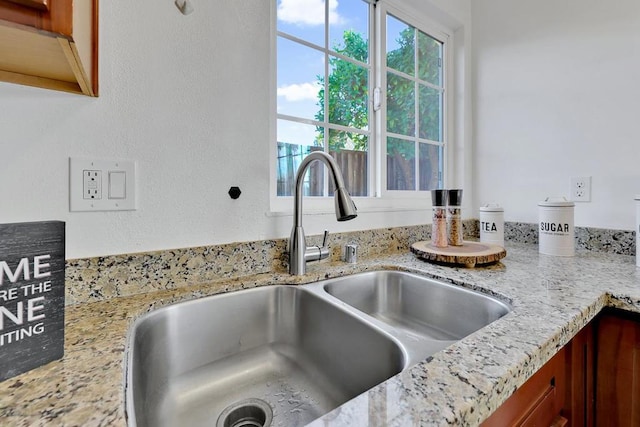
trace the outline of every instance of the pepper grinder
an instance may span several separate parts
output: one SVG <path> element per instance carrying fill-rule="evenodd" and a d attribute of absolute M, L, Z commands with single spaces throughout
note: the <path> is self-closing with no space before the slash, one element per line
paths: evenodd
<path fill-rule="evenodd" d="M 463 229 L 461 217 L 461 206 L 463 189 L 453 189 L 448 191 L 447 225 L 448 233 L 448 244 L 454 246 L 463 246 Z"/>
<path fill-rule="evenodd" d="M 447 198 L 448 194 L 446 190 L 431 190 L 433 212 L 432 223 L 432 245 L 440 248 L 448 246 L 447 231 L 447 223 L 446 214 Z"/>

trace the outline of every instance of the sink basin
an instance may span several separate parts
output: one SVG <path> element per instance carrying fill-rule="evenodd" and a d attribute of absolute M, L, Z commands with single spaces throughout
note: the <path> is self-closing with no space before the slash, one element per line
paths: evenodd
<path fill-rule="evenodd" d="M 126 409 L 129 425 L 134 426 L 297 426 L 304 425 L 405 369 L 423 360 L 510 312 L 510 306 L 488 295 L 414 274 L 397 271 L 375 271 L 300 286 L 270 286 L 218 295 L 165 307 L 142 316 L 133 326 L 127 345 Z"/>
<path fill-rule="evenodd" d="M 303 287 L 269 286 L 210 297 L 165 307 L 145 315 L 136 321 L 129 337 L 127 358 L 126 405 L 129 424 L 140 426 L 228 426 L 281 425 L 304 425 L 406 368 L 408 359 L 402 346 L 390 335 L 343 307 Z"/>
<path fill-rule="evenodd" d="M 488 295 L 414 274 L 398 271 L 377 271 L 364 273 L 328 280 L 323 283 L 324 290 L 331 295 L 388 326 L 408 349 L 413 362 L 417 362 L 463 338 L 507 314 L 511 309 L 508 305 L 499 300 Z"/>

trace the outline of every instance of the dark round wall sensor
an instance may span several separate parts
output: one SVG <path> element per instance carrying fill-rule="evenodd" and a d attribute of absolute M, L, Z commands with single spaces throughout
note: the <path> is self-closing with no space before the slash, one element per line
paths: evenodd
<path fill-rule="evenodd" d="M 232 199 L 237 199 L 240 197 L 241 193 L 241 191 L 239 187 L 234 186 L 230 188 L 228 193 L 229 195 Z"/>

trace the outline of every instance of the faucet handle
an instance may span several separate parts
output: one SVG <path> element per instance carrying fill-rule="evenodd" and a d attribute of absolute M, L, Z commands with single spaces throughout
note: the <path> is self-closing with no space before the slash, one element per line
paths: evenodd
<path fill-rule="evenodd" d="M 304 262 L 321 260 L 329 257 L 330 253 L 329 251 L 328 244 L 329 231 L 325 229 L 323 239 L 322 246 L 318 246 L 320 245 L 306 247 L 304 256 L 306 261 Z"/>
<path fill-rule="evenodd" d="M 325 248 L 328 246 L 329 231 L 325 229 L 322 243 L 322 247 Z"/>
<path fill-rule="evenodd" d="M 322 246 L 318 248 L 320 253 L 319 255 L 319 259 L 325 259 L 329 257 L 330 253 L 328 246 L 329 235 L 329 231 L 325 229 L 322 244 Z"/>

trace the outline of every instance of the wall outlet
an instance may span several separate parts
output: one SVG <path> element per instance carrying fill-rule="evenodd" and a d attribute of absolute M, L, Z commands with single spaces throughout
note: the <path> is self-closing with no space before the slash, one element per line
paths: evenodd
<path fill-rule="evenodd" d="M 591 177 L 573 177 L 571 180 L 571 200 L 578 202 L 591 202 Z"/>
<path fill-rule="evenodd" d="M 99 170 L 83 170 L 83 199 L 98 199 L 98 200 L 102 198 L 102 172 Z"/>
<path fill-rule="evenodd" d="M 136 210 L 136 160 L 114 159 L 82 158 L 70 158 L 69 165 L 69 188 L 70 192 L 69 201 L 69 208 L 72 212 Z"/>

